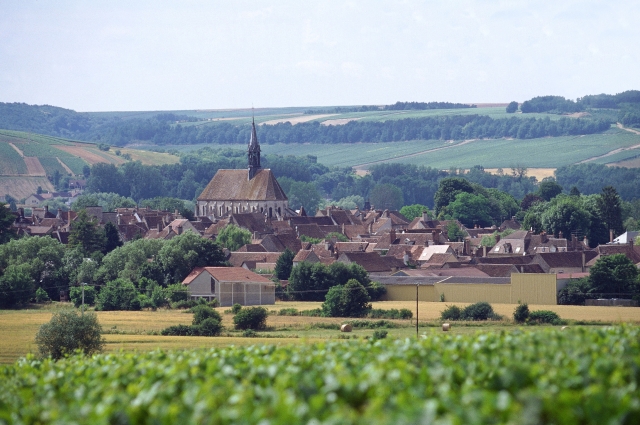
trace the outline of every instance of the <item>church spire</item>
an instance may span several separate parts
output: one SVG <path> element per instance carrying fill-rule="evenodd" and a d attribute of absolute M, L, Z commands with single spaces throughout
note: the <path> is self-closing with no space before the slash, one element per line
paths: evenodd
<path fill-rule="evenodd" d="M 252 117 L 252 130 L 251 137 L 249 142 L 248 151 L 248 177 L 250 181 L 257 173 L 261 167 L 260 162 L 260 147 L 256 132 L 255 121 Z"/>

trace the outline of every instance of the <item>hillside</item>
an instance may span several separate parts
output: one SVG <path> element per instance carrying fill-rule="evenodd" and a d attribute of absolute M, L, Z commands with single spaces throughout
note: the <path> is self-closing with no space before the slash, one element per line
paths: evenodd
<path fill-rule="evenodd" d="M 48 178 L 58 172 L 60 176 L 83 176 L 83 167 L 101 162 L 119 165 L 124 163 L 128 160 L 138 160 L 147 165 L 176 163 L 180 160 L 175 156 L 167 154 L 126 148 L 120 149 L 118 155 L 115 148 L 111 148 L 107 151 L 100 150 L 96 144 L 82 142 L 38 134 L 6 130 L 0 130 L 0 196 L 8 194 L 19 200 L 35 192 L 39 186 L 44 190 L 54 191 L 54 188 Z"/>

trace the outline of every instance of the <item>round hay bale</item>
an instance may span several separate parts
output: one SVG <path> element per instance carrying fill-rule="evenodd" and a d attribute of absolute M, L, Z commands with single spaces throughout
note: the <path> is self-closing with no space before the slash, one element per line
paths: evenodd
<path fill-rule="evenodd" d="M 352 325 L 348 324 L 342 324 L 340 328 L 341 332 L 352 332 Z"/>
<path fill-rule="evenodd" d="M 562 331 L 566 330 L 570 328 L 569 326 L 562 326 L 561 330 L 564 330 Z"/>
<path fill-rule="evenodd" d="M 442 326 L 442 330 L 446 332 L 447 331 L 449 331 L 451 326 L 450 325 L 449 323 L 443 323 Z"/>

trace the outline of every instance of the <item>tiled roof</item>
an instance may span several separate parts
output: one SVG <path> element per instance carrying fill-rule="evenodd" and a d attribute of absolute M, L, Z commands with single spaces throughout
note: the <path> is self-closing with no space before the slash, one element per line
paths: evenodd
<path fill-rule="evenodd" d="M 512 273 L 517 273 L 518 271 L 514 265 L 508 264 L 479 264 L 474 267 L 492 277 L 510 277 Z"/>
<path fill-rule="evenodd" d="M 390 272 L 393 267 L 397 267 L 396 262 L 398 260 L 392 257 L 388 258 L 382 257 L 376 253 L 358 252 L 349 252 L 347 253 L 342 253 L 338 260 L 347 263 L 355 263 L 363 267 L 368 272 Z M 391 265 L 389 260 L 393 261 L 393 265 Z"/>
<path fill-rule="evenodd" d="M 274 284 L 270 280 L 249 270 L 239 267 L 199 267 L 201 268 L 196 268 L 183 280 L 182 285 L 189 285 L 193 280 L 203 272 L 207 272 L 220 282 L 244 282 L 249 283 Z"/>
<path fill-rule="evenodd" d="M 238 226 L 246 229 L 253 233 L 254 232 L 266 233 L 271 232 L 271 228 L 266 221 L 264 214 L 257 212 L 259 213 L 236 213 L 231 215 L 229 219 L 230 223 L 232 223 Z"/>
<path fill-rule="evenodd" d="M 245 245 L 241 247 L 236 251 L 234 252 L 267 252 L 265 248 L 260 244 L 245 244 Z"/>
<path fill-rule="evenodd" d="M 255 176 L 250 181 L 248 178 L 248 171 L 243 169 L 238 170 L 219 170 L 209 183 L 201 194 L 197 199 L 201 201 L 231 200 L 236 201 L 273 200 L 287 200 L 286 196 L 270 169 L 261 169 L 257 171 Z"/>
<path fill-rule="evenodd" d="M 570 252 L 542 253 L 537 254 L 550 268 L 571 267 L 575 268 L 582 267 L 582 252 L 576 251 Z M 585 255 L 585 263 L 587 263 L 597 255 L 596 251 L 584 251 Z"/>
<path fill-rule="evenodd" d="M 262 253 L 246 252 L 231 252 L 228 262 L 235 267 L 240 267 L 245 262 L 276 262 L 281 253 L 277 252 L 273 253 L 266 252 Z"/>

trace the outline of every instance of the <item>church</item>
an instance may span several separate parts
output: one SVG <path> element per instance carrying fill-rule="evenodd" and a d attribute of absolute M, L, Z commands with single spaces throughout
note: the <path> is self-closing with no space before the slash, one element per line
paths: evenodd
<path fill-rule="evenodd" d="M 251 136 L 248 147 L 248 170 L 219 170 L 212 179 L 197 199 L 196 216 L 206 216 L 213 220 L 227 217 L 231 214 L 246 213 L 262 213 L 266 218 L 280 219 L 296 215 L 295 211 L 289 210 L 287 197 L 270 169 L 261 169 L 260 158 L 260 147 L 256 132 L 255 121 L 253 121 Z"/>

